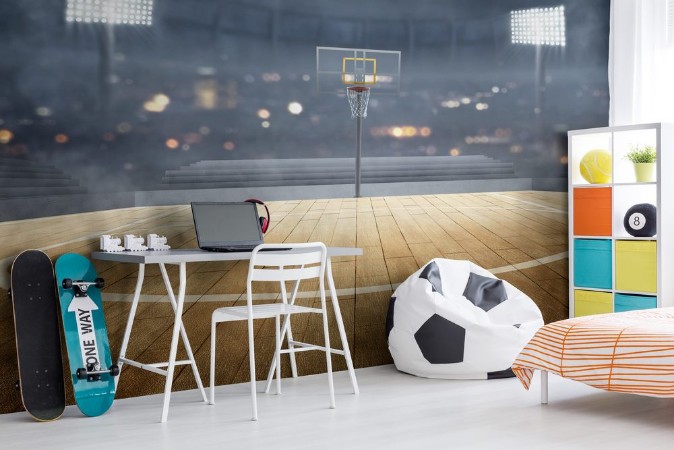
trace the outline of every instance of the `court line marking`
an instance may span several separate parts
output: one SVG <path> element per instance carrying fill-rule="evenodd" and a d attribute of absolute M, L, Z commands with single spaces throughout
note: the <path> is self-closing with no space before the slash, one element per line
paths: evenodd
<path fill-rule="evenodd" d="M 506 265 L 488 270 L 493 274 L 498 274 L 531 268 L 568 258 L 568 252 L 562 252 L 560 253 L 511 265 Z M 387 284 L 354 288 L 347 288 L 337 289 L 337 297 L 348 297 L 383 292 L 393 292 L 401 283 Z M 185 302 L 191 303 L 198 302 L 208 302 L 233 303 L 240 300 L 245 301 L 246 297 L 244 292 L 240 294 L 216 294 L 194 295 L 185 295 Z M 107 302 L 125 302 L 130 303 L 133 298 L 133 294 L 107 293 L 103 292 L 103 300 Z M 145 294 L 141 294 L 138 302 L 149 302 L 168 301 L 168 295 Z M 253 295 L 253 301 L 262 301 L 275 300 L 280 297 L 280 293 L 259 293 Z M 319 298 L 319 291 L 300 291 L 297 295 L 298 299 L 309 298 Z"/>
<path fill-rule="evenodd" d="M 540 203 L 527 200 L 520 199 L 501 193 L 494 193 L 495 195 L 506 198 L 510 200 L 516 201 L 522 203 L 533 205 L 540 208 L 554 212 L 568 214 L 568 210 L 553 207 Z"/>
<path fill-rule="evenodd" d="M 98 239 L 102 234 L 111 234 L 116 231 L 127 228 L 152 220 L 161 219 L 176 214 L 177 211 L 174 210 L 170 212 L 136 220 L 132 222 L 109 229 L 90 233 L 81 237 L 39 248 L 37 250 L 45 251 L 65 245 L 72 244 L 84 241 L 89 241 Z M 10 289 L 10 278 L 8 270 L 17 255 L 14 255 L 0 260 L 0 288 L 6 289 Z"/>

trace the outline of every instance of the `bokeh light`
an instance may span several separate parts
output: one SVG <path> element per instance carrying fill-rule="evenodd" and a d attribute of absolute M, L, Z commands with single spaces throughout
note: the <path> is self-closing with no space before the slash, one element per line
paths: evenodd
<path fill-rule="evenodd" d="M 296 101 L 294 101 L 289 103 L 287 108 L 290 113 L 294 115 L 298 115 L 302 113 L 303 109 L 303 108 L 302 104 Z"/>
<path fill-rule="evenodd" d="M 51 115 L 52 114 L 52 110 L 48 107 L 44 106 L 41 106 L 36 108 L 36 114 L 41 117 L 47 117 Z"/>
<path fill-rule="evenodd" d="M 512 145 L 510 148 L 510 152 L 514 154 L 518 154 L 522 152 L 523 151 L 523 147 L 520 145 Z"/>
<path fill-rule="evenodd" d="M 261 119 L 265 120 L 270 118 L 270 114 L 271 115 L 269 110 L 264 108 L 262 108 L 257 111 L 257 116 Z"/>
<path fill-rule="evenodd" d="M 178 148 L 180 144 L 178 140 L 173 138 L 170 138 L 166 140 L 165 144 L 167 148 L 172 149 L 176 149 Z"/>
<path fill-rule="evenodd" d="M 14 135 L 11 131 L 6 129 L 2 129 L 1 131 L 0 129 L 0 143 L 2 144 L 6 144 L 10 142 L 13 139 Z"/>
<path fill-rule="evenodd" d="M 132 128 L 130 124 L 126 122 L 121 122 L 123 123 L 119 123 L 116 128 L 119 133 L 127 133 L 132 130 L 130 129 Z"/>
<path fill-rule="evenodd" d="M 155 112 L 159 113 L 163 112 L 170 103 L 170 99 L 167 95 L 162 93 L 158 93 L 153 96 L 149 101 L 144 102 L 143 106 L 146 111 L 151 112 Z"/>
<path fill-rule="evenodd" d="M 398 139 L 404 139 L 418 137 L 423 137 L 425 138 L 431 136 L 432 130 L 430 127 L 426 126 L 419 127 L 411 125 L 404 125 L 400 126 L 383 126 L 370 128 L 369 132 L 372 137 L 384 137 L 389 136 Z"/>

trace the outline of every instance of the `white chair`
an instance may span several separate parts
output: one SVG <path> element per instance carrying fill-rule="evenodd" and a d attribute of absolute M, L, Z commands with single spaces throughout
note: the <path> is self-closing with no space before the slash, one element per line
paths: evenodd
<path fill-rule="evenodd" d="M 256 386 L 253 319 L 275 318 L 275 334 L 276 342 L 274 359 L 272 365 L 276 372 L 276 393 L 281 394 L 281 354 L 289 353 L 294 377 L 296 373 L 295 352 L 315 350 L 325 351 L 330 397 L 330 408 L 335 408 L 335 403 L 328 326 L 328 319 L 324 283 L 327 255 L 327 250 L 323 242 L 296 244 L 261 244 L 252 251 L 247 280 L 247 306 L 225 307 L 216 309 L 212 314 L 211 329 L 210 398 L 209 404 L 214 404 L 216 326 L 219 322 L 247 320 L 250 365 L 252 408 L 252 419 L 257 420 Z M 305 313 L 323 314 L 324 346 L 304 343 L 293 340 L 290 324 L 290 315 Z M 283 302 L 279 303 L 253 305 L 252 299 L 253 293 L 251 284 L 255 281 L 279 282 Z M 294 300 L 300 281 L 319 278 L 319 286 L 321 309 L 295 305 Z M 295 281 L 292 300 L 289 304 L 285 285 L 285 281 Z M 281 349 L 282 340 L 287 328 L 288 349 Z M 262 251 L 277 248 L 290 248 L 289 250 L 274 252 Z M 280 317 L 285 316 L 282 333 Z M 267 383 L 266 393 L 271 383 Z"/>

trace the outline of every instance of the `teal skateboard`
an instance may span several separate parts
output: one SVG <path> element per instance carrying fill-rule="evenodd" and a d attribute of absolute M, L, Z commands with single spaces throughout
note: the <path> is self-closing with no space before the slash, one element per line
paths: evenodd
<path fill-rule="evenodd" d="M 55 265 L 56 276 L 67 349 L 68 353 L 75 400 L 82 413 L 88 416 L 98 416 L 106 412 L 113 404 L 115 393 L 115 378 L 119 373 L 119 369 L 112 362 L 100 290 L 104 284 L 103 280 L 97 277 L 95 267 L 88 259 L 78 254 L 67 253 L 58 258 Z"/>

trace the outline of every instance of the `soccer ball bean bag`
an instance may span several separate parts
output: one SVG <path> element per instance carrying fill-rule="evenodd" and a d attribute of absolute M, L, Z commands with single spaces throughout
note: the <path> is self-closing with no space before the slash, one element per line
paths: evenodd
<path fill-rule="evenodd" d="M 543 324 L 541 312 L 532 300 L 509 283 L 499 279 L 486 270 L 468 261 L 441 259 L 434 259 L 412 275 L 396 289 L 390 301 L 386 325 L 387 329 L 389 349 L 398 370 L 422 377 L 456 379 L 489 379 L 513 376 L 511 366 L 519 353 Z"/>

